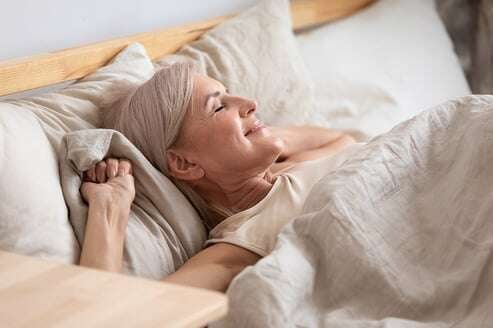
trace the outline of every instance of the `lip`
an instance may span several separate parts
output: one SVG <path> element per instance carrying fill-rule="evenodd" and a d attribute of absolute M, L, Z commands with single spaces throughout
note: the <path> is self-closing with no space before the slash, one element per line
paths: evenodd
<path fill-rule="evenodd" d="M 254 133 L 259 131 L 264 128 L 265 128 L 265 126 L 261 121 L 257 120 L 254 124 L 252 128 L 251 128 L 246 132 L 245 136 L 247 136 Z"/>

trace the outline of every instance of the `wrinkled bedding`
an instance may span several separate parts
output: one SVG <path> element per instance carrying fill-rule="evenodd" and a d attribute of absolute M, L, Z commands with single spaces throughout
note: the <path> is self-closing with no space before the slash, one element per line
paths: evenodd
<path fill-rule="evenodd" d="M 132 163 L 133 173 L 135 180 L 136 197 L 131 207 L 124 248 L 123 261 L 123 269 L 125 273 L 158 280 L 175 271 L 187 260 L 201 249 L 206 238 L 206 233 L 198 215 L 182 193 L 176 188 L 172 182 L 159 172 L 127 138 L 115 130 L 99 129 L 86 129 L 68 133 L 63 138 L 60 149 L 60 166 L 61 182 L 65 200 L 69 209 L 69 218 L 80 246 L 83 245 L 88 209 L 79 191 L 82 173 L 98 162 L 108 157 L 129 159 Z"/>
<path fill-rule="evenodd" d="M 231 310 L 225 319 L 211 326 L 220 327 L 489 327 L 493 324 L 493 96 L 470 96 L 451 101 L 431 109 L 397 126 L 389 132 L 372 140 L 334 172 L 330 173 L 313 188 L 301 216 L 284 228 L 272 253 L 244 271 L 234 279 L 228 291 Z"/>

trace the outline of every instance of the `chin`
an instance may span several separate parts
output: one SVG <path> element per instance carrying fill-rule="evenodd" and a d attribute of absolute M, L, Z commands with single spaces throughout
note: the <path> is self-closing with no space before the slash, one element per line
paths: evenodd
<path fill-rule="evenodd" d="M 270 136 L 268 142 L 268 149 L 266 149 L 266 153 L 269 153 L 265 157 L 270 159 L 271 164 L 277 160 L 280 156 L 284 148 L 284 143 L 282 139 L 278 137 Z"/>
<path fill-rule="evenodd" d="M 281 154 L 285 147 L 284 141 L 279 137 L 271 137 L 274 139 L 273 142 L 273 147 L 278 155 L 278 156 Z"/>

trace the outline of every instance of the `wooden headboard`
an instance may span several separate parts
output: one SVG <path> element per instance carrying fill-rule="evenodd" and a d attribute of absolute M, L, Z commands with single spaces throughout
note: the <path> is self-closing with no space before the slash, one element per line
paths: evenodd
<path fill-rule="evenodd" d="M 11 94 L 17 92 L 24 91 L 57 83 L 81 78 L 103 66 L 126 46 L 133 42 L 139 42 L 144 45 L 149 55 L 153 60 L 175 52 L 184 45 L 198 38 L 208 30 L 234 15 L 220 17 L 207 21 L 153 31 L 91 44 L 84 46 L 66 49 L 54 52 L 0 62 L 0 96 Z M 292 0 L 291 9 L 293 20 L 293 26 L 295 31 L 348 16 L 376 0 Z"/>

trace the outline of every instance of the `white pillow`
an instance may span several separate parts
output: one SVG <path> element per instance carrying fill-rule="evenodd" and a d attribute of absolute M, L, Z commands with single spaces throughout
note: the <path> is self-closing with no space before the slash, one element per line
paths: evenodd
<path fill-rule="evenodd" d="M 144 81 L 153 74 L 154 69 L 142 46 L 134 43 L 118 55 L 109 64 L 92 74 L 60 91 L 17 100 L 0 102 L 0 200 L 0 248 L 24 254 L 57 259 L 71 264 L 78 259 L 80 249 L 68 219 L 67 209 L 62 192 L 59 175 L 57 153 L 62 137 L 66 132 L 93 127 L 99 124 L 98 106 L 104 100 L 104 91 L 121 79 L 127 79 L 135 82 Z"/>
<path fill-rule="evenodd" d="M 51 146 L 36 117 L 30 112 L 21 107 L 4 103 L 0 105 L 0 249 L 46 258 L 54 258 L 69 263 L 76 262 L 80 250 L 70 223 L 60 184 L 56 152 Z"/>
<path fill-rule="evenodd" d="M 470 90 L 448 35 L 435 9 L 433 0 L 381 0 L 354 15 L 299 35 L 297 38 L 302 55 L 314 81 L 317 107 L 311 112 L 311 122 L 352 132 L 358 139 L 365 140 L 386 131 L 397 123 L 413 116 L 421 111 L 451 98 L 470 94 Z"/>
<path fill-rule="evenodd" d="M 229 89 L 231 94 L 245 97 L 256 100 L 258 104 L 258 115 L 265 123 L 278 125 L 295 124 L 302 124 L 305 120 L 305 113 L 314 106 L 311 80 L 301 57 L 292 29 L 289 0 L 262 0 L 257 5 L 207 32 L 197 41 L 183 47 L 176 55 L 165 57 L 157 62 L 159 66 L 167 64 L 171 61 L 192 59 L 200 71 L 215 79 L 220 81 Z"/>

